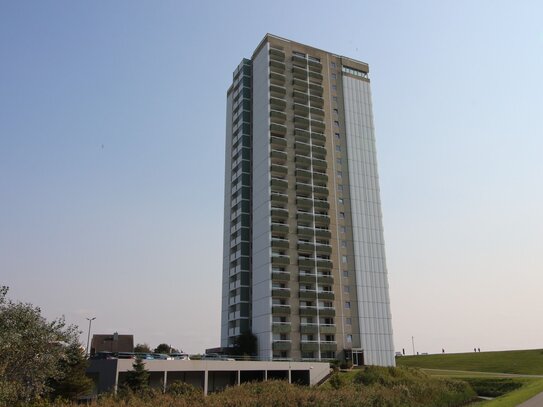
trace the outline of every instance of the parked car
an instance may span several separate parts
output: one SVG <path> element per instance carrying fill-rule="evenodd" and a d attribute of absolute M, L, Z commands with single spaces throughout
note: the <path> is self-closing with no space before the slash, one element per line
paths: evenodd
<path fill-rule="evenodd" d="M 178 360 L 190 360 L 190 356 L 188 354 L 184 353 L 171 353 L 170 355 L 173 359 Z"/>
<path fill-rule="evenodd" d="M 90 356 L 92 357 L 89 358 L 98 360 L 111 359 L 116 359 L 116 357 L 114 353 L 105 351 L 101 351 L 103 352 L 98 352 Z"/>
<path fill-rule="evenodd" d="M 144 360 L 153 360 L 154 358 L 152 354 L 146 353 L 137 353 L 135 354 L 136 358 Z"/>
<path fill-rule="evenodd" d="M 158 360 L 173 360 L 173 357 L 170 356 L 166 354 L 157 353 L 153 353 L 152 355 L 153 359 Z"/>
<path fill-rule="evenodd" d="M 202 356 L 202 360 L 214 360 L 231 361 L 235 361 L 235 359 L 227 357 L 227 356 L 216 353 L 207 353 L 209 354 L 205 354 Z"/>
<path fill-rule="evenodd" d="M 119 352 L 114 355 L 119 359 L 135 359 L 135 353 L 131 352 Z"/>

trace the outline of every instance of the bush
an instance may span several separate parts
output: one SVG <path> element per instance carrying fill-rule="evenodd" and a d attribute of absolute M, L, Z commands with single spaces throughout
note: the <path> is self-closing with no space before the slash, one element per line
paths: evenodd
<path fill-rule="evenodd" d="M 498 397 L 504 394 L 512 391 L 522 387 L 522 383 L 509 378 L 467 378 L 463 381 L 467 381 L 479 396 L 488 397 Z"/>

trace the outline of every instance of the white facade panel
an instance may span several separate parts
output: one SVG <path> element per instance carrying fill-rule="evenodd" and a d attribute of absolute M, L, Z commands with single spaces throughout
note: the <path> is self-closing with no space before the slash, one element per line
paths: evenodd
<path fill-rule="evenodd" d="M 364 352 L 365 364 L 395 366 L 386 265 L 383 243 L 383 234 L 380 204 L 378 176 L 370 90 L 368 81 L 357 79 L 344 75 L 343 80 L 347 150 L 351 203 L 351 214 L 353 234 L 354 260 L 361 345 Z"/>
<path fill-rule="evenodd" d="M 253 60 L 253 161 L 252 165 L 253 173 L 253 207 L 252 230 L 253 236 L 252 255 L 253 267 L 252 312 L 252 331 L 258 338 L 259 357 L 269 358 L 272 356 L 271 313 L 271 271 L 270 254 L 271 236 L 270 227 L 271 223 L 270 208 L 270 154 L 269 131 L 269 86 L 268 82 L 269 68 L 268 44 L 265 44 Z"/>

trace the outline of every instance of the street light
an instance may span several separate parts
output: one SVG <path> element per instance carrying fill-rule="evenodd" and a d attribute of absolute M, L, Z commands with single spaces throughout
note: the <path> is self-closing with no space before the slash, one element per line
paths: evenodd
<path fill-rule="evenodd" d="M 89 322 L 88 334 L 87 345 L 86 354 L 88 358 L 89 356 L 89 350 L 90 340 L 90 336 L 92 321 L 96 319 L 96 317 L 91 317 L 93 318 L 86 318 Z"/>

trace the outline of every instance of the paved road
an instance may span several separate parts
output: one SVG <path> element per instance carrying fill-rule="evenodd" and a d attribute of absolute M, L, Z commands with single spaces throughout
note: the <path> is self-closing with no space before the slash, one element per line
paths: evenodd
<path fill-rule="evenodd" d="M 543 406 L 543 392 L 542 392 L 530 399 L 518 405 L 517 407 L 539 407 Z"/>

